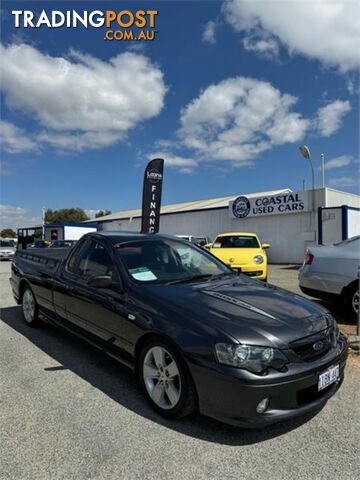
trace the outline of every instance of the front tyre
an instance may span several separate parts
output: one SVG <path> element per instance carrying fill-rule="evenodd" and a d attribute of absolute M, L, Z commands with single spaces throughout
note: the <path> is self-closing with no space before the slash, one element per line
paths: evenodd
<path fill-rule="evenodd" d="M 25 322 L 29 327 L 34 327 L 38 325 L 38 309 L 36 301 L 32 291 L 29 287 L 25 287 L 22 298 L 22 311 Z"/>
<path fill-rule="evenodd" d="M 161 415 L 168 418 L 180 418 L 189 415 L 195 411 L 197 404 L 197 400 L 195 388 L 193 381 L 180 355 L 175 348 L 166 342 L 159 340 L 154 340 L 145 345 L 141 352 L 139 360 L 139 372 L 140 382 L 144 392 L 149 402 L 154 410 Z"/>

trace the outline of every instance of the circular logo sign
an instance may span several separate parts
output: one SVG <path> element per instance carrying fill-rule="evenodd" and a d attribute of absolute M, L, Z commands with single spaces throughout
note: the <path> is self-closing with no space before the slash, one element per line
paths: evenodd
<path fill-rule="evenodd" d="M 244 218 L 249 214 L 250 210 L 250 203 L 246 196 L 238 196 L 234 201 L 232 205 L 232 211 L 234 216 L 238 218 Z"/>
<path fill-rule="evenodd" d="M 147 179 L 152 183 L 156 183 L 162 180 L 162 175 L 158 170 L 154 169 L 151 170 L 146 172 L 147 174 Z"/>

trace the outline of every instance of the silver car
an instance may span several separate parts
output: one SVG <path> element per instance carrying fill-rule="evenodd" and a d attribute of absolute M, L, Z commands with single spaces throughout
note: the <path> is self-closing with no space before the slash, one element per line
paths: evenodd
<path fill-rule="evenodd" d="M 1 239 L 0 242 L 0 260 L 12 260 L 15 254 L 15 244 L 14 240 L 8 239 Z"/>
<path fill-rule="evenodd" d="M 332 245 L 311 247 L 307 251 L 304 262 L 299 272 L 299 286 L 304 293 L 313 297 L 344 302 L 350 309 L 352 314 L 356 319 L 359 312 L 359 281 L 360 251 L 360 236 L 356 236 L 346 240 Z"/>

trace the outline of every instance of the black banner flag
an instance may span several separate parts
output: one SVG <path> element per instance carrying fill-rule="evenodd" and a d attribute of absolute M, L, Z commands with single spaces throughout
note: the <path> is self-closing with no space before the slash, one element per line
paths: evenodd
<path fill-rule="evenodd" d="M 152 234 L 159 232 L 160 215 L 161 199 L 162 189 L 163 173 L 164 159 L 153 159 L 148 164 L 145 170 L 143 186 L 142 213 L 142 220 L 141 233 L 148 233 Z"/>

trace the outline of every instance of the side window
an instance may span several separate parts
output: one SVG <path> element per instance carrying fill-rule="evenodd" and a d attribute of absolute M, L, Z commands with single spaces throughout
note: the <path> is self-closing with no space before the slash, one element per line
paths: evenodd
<path fill-rule="evenodd" d="M 91 243 L 88 239 L 80 245 L 74 250 L 66 264 L 65 269 L 68 272 L 75 274 L 79 273 L 78 272 L 77 266 L 78 266 L 79 259 L 81 259 L 86 251 L 88 250 Z"/>
<path fill-rule="evenodd" d="M 86 249 L 81 252 L 77 268 L 77 274 L 84 277 L 99 276 L 111 276 L 115 283 L 117 279 L 117 276 L 115 266 L 108 251 L 99 242 L 92 241 Z"/>

